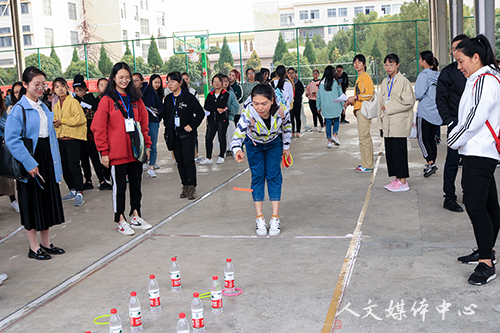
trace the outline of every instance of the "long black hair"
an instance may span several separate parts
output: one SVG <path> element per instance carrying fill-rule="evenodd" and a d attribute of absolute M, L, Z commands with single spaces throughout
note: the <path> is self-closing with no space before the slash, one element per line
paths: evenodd
<path fill-rule="evenodd" d="M 325 90 L 328 91 L 332 91 L 332 86 L 335 79 L 339 84 L 338 78 L 336 74 L 336 71 L 334 67 L 330 65 L 329 65 L 325 68 L 323 76 L 321 80 L 325 80 Z"/>
<path fill-rule="evenodd" d="M 114 80 L 119 70 L 124 69 L 128 71 L 130 76 L 130 81 L 125 89 L 126 93 L 129 95 L 131 102 L 135 102 L 139 101 L 142 97 L 141 92 L 133 85 L 132 78 L 132 72 L 128 64 L 124 62 L 117 62 L 113 67 L 110 75 L 108 80 L 108 84 L 104 93 L 104 95 L 108 95 L 110 97 L 115 101 L 118 99 L 118 94 L 116 88 L 116 84 Z"/>
<path fill-rule="evenodd" d="M 53 86 L 54 88 L 56 83 L 60 83 L 62 86 L 66 87 L 67 91 L 67 95 L 69 95 L 69 86 L 66 80 L 62 77 L 57 77 L 57 78 L 53 80 Z"/>
<path fill-rule="evenodd" d="M 363 63 L 364 65 L 364 69 L 366 72 L 366 59 L 364 55 L 362 54 L 359 54 L 355 55 L 353 59 L 353 63 L 357 60 Z"/>
<path fill-rule="evenodd" d="M 488 66 L 493 69 L 500 72 L 500 69 L 498 65 L 493 51 L 491 45 L 489 41 L 483 34 L 480 34 L 474 38 L 465 39 L 460 42 L 457 47 L 457 51 L 461 52 L 467 57 L 471 58 L 477 53 L 480 59 L 483 66 Z"/>
<path fill-rule="evenodd" d="M 287 71 L 284 65 L 280 65 L 276 68 L 275 72 L 278 78 L 279 78 L 277 86 L 279 89 L 283 89 L 284 84 L 287 76 Z"/>
<path fill-rule="evenodd" d="M 272 103 L 270 110 L 271 115 L 274 115 L 279 109 L 274 91 L 270 85 L 268 84 L 257 84 L 252 90 L 250 95 L 252 99 L 252 101 L 255 96 L 259 95 L 264 97 L 273 102 Z"/>
<path fill-rule="evenodd" d="M 163 84 L 161 84 L 159 88 L 155 90 L 152 85 L 153 81 L 158 78 L 159 78 L 161 83 L 162 83 L 162 79 L 160 75 L 156 74 L 154 74 L 150 77 L 149 82 L 149 86 L 156 92 L 160 99 L 161 100 L 163 101 L 164 97 L 165 97 L 164 94 Z M 181 77 L 182 79 L 182 76 Z"/>
<path fill-rule="evenodd" d="M 188 88 L 186 82 L 183 80 L 182 75 L 179 71 L 175 71 L 170 73 L 167 75 L 167 80 L 173 80 L 178 82 L 181 83 L 181 90 L 187 90 Z"/>
<path fill-rule="evenodd" d="M 10 94 L 11 96 L 11 105 L 15 105 L 21 98 L 22 96 L 26 94 L 26 89 L 21 81 L 18 81 L 12 85 Z M 19 85 L 21 87 L 19 91 L 19 94 L 17 99 L 14 93 L 14 88 Z"/>
<path fill-rule="evenodd" d="M 429 65 L 433 67 L 431 68 L 433 71 L 437 71 L 438 70 L 437 65 L 435 61 L 435 58 L 432 52 L 427 50 L 420 53 L 420 55 L 421 59 L 427 63 Z"/>

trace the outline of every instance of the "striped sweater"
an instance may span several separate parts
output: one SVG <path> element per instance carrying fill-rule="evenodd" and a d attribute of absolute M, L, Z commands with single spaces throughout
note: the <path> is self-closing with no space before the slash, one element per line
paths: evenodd
<path fill-rule="evenodd" d="M 287 111 L 280 111 L 271 116 L 271 129 L 269 130 L 260 116 L 250 103 L 242 112 L 231 142 L 231 149 L 235 155 L 241 149 L 245 137 L 247 137 L 255 143 L 262 143 L 264 144 L 272 141 L 282 134 L 283 134 L 283 149 L 287 151 L 290 147 L 291 139 L 291 126 L 290 113 Z M 284 115 L 284 120 L 280 114 L 280 113 Z"/>

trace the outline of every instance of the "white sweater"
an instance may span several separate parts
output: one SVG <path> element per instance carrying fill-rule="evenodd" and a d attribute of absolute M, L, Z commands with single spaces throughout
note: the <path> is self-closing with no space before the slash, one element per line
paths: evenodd
<path fill-rule="evenodd" d="M 485 157 L 500 160 L 500 155 L 496 149 L 496 143 L 490 131 L 485 123 L 487 119 L 497 134 L 500 128 L 500 83 L 496 78 L 490 75 L 481 75 L 487 73 L 492 74 L 500 79 L 500 73 L 488 66 L 484 66 L 471 75 L 467 80 L 466 86 L 460 101 L 458 115 L 458 124 L 450 133 L 448 139 L 448 146 L 453 149 L 457 149 L 461 155 Z"/>

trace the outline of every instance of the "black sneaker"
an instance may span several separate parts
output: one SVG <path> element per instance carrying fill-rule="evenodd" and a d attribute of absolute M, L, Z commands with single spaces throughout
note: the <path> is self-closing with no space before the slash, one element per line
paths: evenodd
<path fill-rule="evenodd" d="M 438 168 L 434 163 L 432 164 L 427 164 L 424 170 L 424 174 L 422 175 L 426 178 L 429 177 L 434 174 L 435 174 L 438 169 Z"/>
<path fill-rule="evenodd" d="M 92 183 L 92 181 L 86 181 L 83 186 L 83 190 L 89 190 L 94 189 L 94 187 Z"/>
<path fill-rule="evenodd" d="M 341 122 L 339 123 L 345 124 L 349 124 L 350 122 L 346 120 L 341 120 Z"/>
<path fill-rule="evenodd" d="M 496 278 L 496 274 L 495 267 L 491 267 L 486 264 L 482 262 L 480 263 L 479 263 L 475 269 L 473 274 L 469 277 L 468 281 L 470 284 L 477 285 L 482 285 L 486 284 L 492 280 Z"/>
<path fill-rule="evenodd" d="M 478 264 L 479 262 L 479 252 L 477 248 L 473 248 L 472 251 L 473 251 L 471 254 L 457 258 L 458 261 L 463 264 Z M 492 250 L 491 257 L 493 264 L 497 264 L 495 263 L 497 262 L 495 257 L 496 251 Z"/>
<path fill-rule="evenodd" d="M 454 212 L 463 212 L 464 210 L 457 202 L 456 200 L 452 199 L 445 199 L 443 206 L 444 208 Z"/>
<path fill-rule="evenodd" d="M 99 189 L 100 190 L 112 190 L 112 185 L 110 184 L 106 181 L 105 181 L 101 183 L 100 182 Z"/>

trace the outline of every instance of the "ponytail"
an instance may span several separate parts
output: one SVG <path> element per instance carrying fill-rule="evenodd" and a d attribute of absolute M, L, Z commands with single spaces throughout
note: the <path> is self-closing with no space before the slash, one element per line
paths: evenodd
<path fill-rule="evenodd" d="M 480 34 L 474 38 L 465 39 L 460 42 L 457 47 L 457 51 L 462 52 L 466 57 L 472 58 L 477 53 L 483 66 L 488 66 L 493 69 L 500 72 L 500 69 L 498 65 L 493 51 L 491 45 L 489 41 L 483 34 Z"/>
<path fill-rule="evenodd" d="M 284 65 L 279 65 L 276 69 L 276 73 L 279 78 L 279 80 L 277 86 L 280 90 L 283 90 L 284 85 L 286 76 L 286 69 Z"/>
<path fill-rule="evenodd" d="M 430 67 L 431 65 L 431 70 L 436 71 L 438 70 L 438 64 L 437 59 L 436 59 L 431 51 L 424 51 L 420 53 L 420 55 L 421 59 L 426 62 Z"/>

